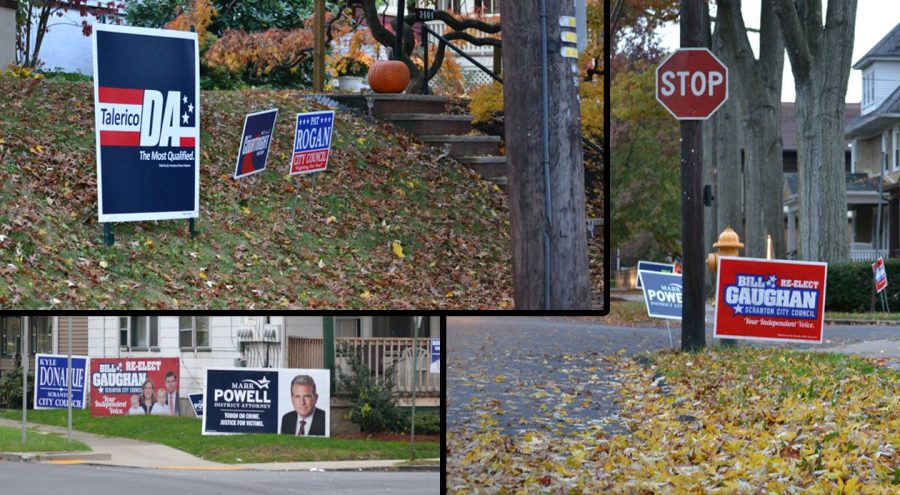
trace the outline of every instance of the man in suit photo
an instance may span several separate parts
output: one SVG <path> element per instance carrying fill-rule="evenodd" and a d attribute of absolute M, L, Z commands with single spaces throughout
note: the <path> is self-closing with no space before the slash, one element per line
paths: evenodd
<path fill-rule="evenodd" d="M 315 407 L 318 396 L 315 382 L 310 375 L 297 375 L 291 382 L 291 400 L 295 410 L 285 414 L 282 418 L 281 434 L 285 434 L 301 436 L 325 436 L 325 411 Z"/>
<path fill-rule="evenodd" d="M 165 377 L 165 383 L 167 395 L 167 399 L 168 415 L 173 416 L 180 416 L 181 414 L 179 399 L 179 395 L 177 391 L 177 374 L 173 371 L 169 371 Z"/>

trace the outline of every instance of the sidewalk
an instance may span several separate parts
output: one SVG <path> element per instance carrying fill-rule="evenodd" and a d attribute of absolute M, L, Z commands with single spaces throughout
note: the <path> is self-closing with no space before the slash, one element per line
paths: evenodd
<path fill-rule="evenodd" d="M 94 452 L 45 455 L 47 453 L 7 453 L 3 456 L 8 460 L 33 461 L 44 461 L 70 464 L 75 463 L 124 467 L 181 470 L 254 470 L 279 471 L 383 470 L 387 469 L 406 468 L 406 460 L 325 461 L 315 462 L 244 464 L 227 464 L 208 461 L 168 446 L 119 437 L 108 437 L 72 430 L 72 438 L 89 445 Z M 39 424 L 29 422 L 28 427 L 38 431 L 55 433 L 65 437 L 67 433 L 66 428 Z M 0 418 L 0 426 L 21 427 L 21 421 L 17 421 Z"/>

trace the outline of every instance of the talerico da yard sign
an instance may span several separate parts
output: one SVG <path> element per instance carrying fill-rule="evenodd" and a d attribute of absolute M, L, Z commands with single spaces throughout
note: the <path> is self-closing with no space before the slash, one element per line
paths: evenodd
<path fill-rule="evenodd" d="M 105 25 L 94 26 L 93 48 L 99 223 L 112 222 L 196 218 L 199 213 L 199 60 L 196 33 Z"/>

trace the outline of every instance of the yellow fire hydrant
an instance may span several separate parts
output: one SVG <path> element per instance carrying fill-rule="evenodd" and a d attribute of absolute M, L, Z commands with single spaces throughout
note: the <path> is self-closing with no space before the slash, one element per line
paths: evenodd
<path fill-rule="evenodd" d="M 708 270 L 714 274 L 717 270 L 718 256 L 740 256 L 740 251 L 744 246 L 738 235 L 731 227 L 727 227 L 720 235 L 717 242 L 712 245 L 717 251 L 717 253 L 709 253 L 707 260 Z"/>

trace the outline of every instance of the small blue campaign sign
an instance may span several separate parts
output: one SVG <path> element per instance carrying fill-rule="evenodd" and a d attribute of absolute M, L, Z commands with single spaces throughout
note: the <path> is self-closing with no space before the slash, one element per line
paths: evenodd
<path fill-rule="evenodd" d="M 68 407 L 68 371 L 68 355 L 56 355 L 36 354 L 36 374 L 34 382 L 34 409 L 59 409 Z M 72 356 L 72 408 L 77 409 L 83 409 L 86 405 L 85 395 L 86 391 L 85 383 L 87 374 L 88 358 L 84 356 Z"/>
<path fill-rule="evenodd" d="M 638 265 L 637 268 L 639 273 L 642 271 L 648 271 L 664 273 L 674 273 L 674 264 L 661 263 L 645 261 L 638 261 Z M 641 278 L 639 275 L 638 278 L 636 288 L 642 288 L 642 283 Z"/>
<path fill-rule="evenodd" d="M 643 279 L 643 291 L 646 308 L 650 317 L 681 320 L 682 316 L 682 274 L 677 274 L 656 272 L 652 271 L 639 271 L 639 278 Z"/>
<path fill-rule="evenodd" d="M 112 222 L 194 218 L 199 217 L 199 95 L 199 57 L 196 33 L 100 24 L 94 24 L 93 37 L 94 91 L 99 223 Z"/>
<path fill-rule="evenodd" d="M 278 110 L 274 109 L 265 111 L 248 114 L 245 118 L 241 141 L 235 170 L 234 178 L 238 179 L 261 172 L 265 170 Z"/>
<path fill-rule="evenodd" d="M 203 393 L 196 393 L 194 394 L 189 394 L 188 396 L 191 402 L 193 409 L 197 418 L 202 418 L 203 414 Z"/>
<path fill-rule="evenodd" d="M 440 362 L 441 358 L 440 343 L 440 339 L 431 339 L 431 360 L 430 373 L 440 373 L 440 369 L 441 367 Z"/>
<path fill-rule="evenodd" d="M 291 164 L 290 175 L 307 174 L 326 170 L 329 156 L 334 122 L 334 111 L 323 111 L 321 112 L 302 113 L 297 115 L 295 135 Z"/>

